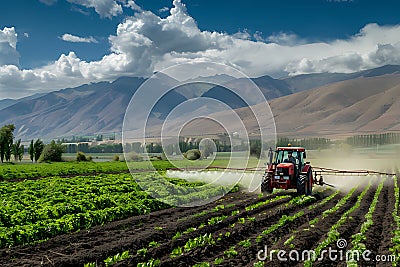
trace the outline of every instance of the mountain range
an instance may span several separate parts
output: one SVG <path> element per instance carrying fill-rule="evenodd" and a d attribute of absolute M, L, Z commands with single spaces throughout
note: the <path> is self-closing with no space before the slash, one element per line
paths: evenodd
<path fill-rule="evenodd" d="M 349 134 L 400 130 L 400 66 L 390 65 L 350 74 L 338 73 L 321 73 L 302 75 L 277 79 L 267 76 L 252 79 L 269 102 L 274 115 L 278 134 L 293 136 L 336 136 Z M 12 123 L 16 125 L 16 137 L 26 140 L 37 138 L 49 139 L 67 136 L 121 131 L 125 111 L 131 98 L 145 79 L 133 77 L 122 77 L 112 82 L 104 82 L 94 83 L 15 100 L 6 99 L 0 100 L 0 125 Z M 246 111 L 246 104 L 236 95 L 219 86 L 197 84 L 192 88 L 184 87 L 178 88 L 164 96 L 154 108 L 151 116 L 163 120 L 174 107 L 190 98 L 201 96 L 213 98 L 224 102 L 241 112 Z M 229 84 L 241 89 L 244 95 L 252 95 L 251 88 L 247 88 L 243 80 L 224 75 L 206 78 L 212 83 L 216 82 Z M 169 83 L 168 78 L 159 82 Z"/>

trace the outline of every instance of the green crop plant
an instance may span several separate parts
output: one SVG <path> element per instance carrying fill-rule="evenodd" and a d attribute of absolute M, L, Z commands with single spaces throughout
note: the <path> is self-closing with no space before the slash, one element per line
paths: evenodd
<path fill-rule="evenodd" d="M 210 267 L 211 266 L 210 263 L 206 262 L 200 262 L 202 263 L 197 263 L 191 267 Z"/>
<path fill-rule="evenodd" d="M 223 263 L 224 262 L 224 258 L 222 257 L 217 257 L 216 259 L 215 257 L 214 263 L 215 265 L 219 265 Z"/>
<path fill-rule="evenodd" d="M 145 257 L 147 252 L 147 248 L 143 248 L 138 250 L 137 251 L 137 255 L 143 257 Z"/>
<path fill-rule="evenodd" d="M 151 241 L 148 245 L 149 248 L 156 247 L 158 247 L 160 245 L 159 242 L 153 241 Z"/>
<path fill-rule="evenodd" d="M 243 246 L 241 247 L 247 248 L 251 246 L 251 242 L 250 239 L 245 239 L 247 240 L 243 240 L 238 243 L 238 245 Z"/>
<path fill-rule="evenodd" d="M 240 213 L 240 211 L 239 210 L 235 210 L 231 212 L 231 216 L 234 216 Z"/>
<path fill-rule="evenodd" d="M 104 262 L 106 266 L 110 266 L 116 263 L 124 260 L 130 258 L 129 251 L 124 251 L 123 253 L 119 254 L 119 253 L 113 256 L 111 256 L 104 260 Z"/>
<path fill-rule="evenodd" d="M 275 198 L 266 200 L 261 202 L 259 202 L 255 204 L 250 205 L 245 208 L 246 211 L 249 211 L 260 207 L 268 204 L 271 203 L 278 201 L 282 199 L 291 198 L 291 196 L 289 195 L 284 195 L 282 196 L 276 196 Z"/>
<path fill-rule="evenodd" d="M 147 262 L 138 263 L 137 266 L 138 267 L 155 267 L 160 265 L 161 261 L 158 259 L 151 259 Z"/>
<path fill-rule="evenodd" d="M 211 225 L 216 224 L 220 222 L 221 222 L 227 218 L 229 217 L 224 215 L 223 216 L 219 216 L 213 217 L 208 220 L 208 224 Z"/>
<path fill-rule="evenodd" d="M 238 253 L 235 249 L 235 246 L 233 246 L 228 249 L 229 250 L 224 251 L 224 255 L 228 258 L 232 258 L 236 257 Z"/>

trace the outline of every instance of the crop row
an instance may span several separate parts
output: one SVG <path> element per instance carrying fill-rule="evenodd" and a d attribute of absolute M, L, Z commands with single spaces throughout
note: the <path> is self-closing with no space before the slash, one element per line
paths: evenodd
<path fill-rule="evenodd" d="M 172 240 L 177 239 L 185 240 L 182 246 L 175 247 L 171 252 L 170 257 L 173 258 L 183 254 L 198 246 L 205 245 L 208 241 L 213 243 L 216 241 L 221 241 L 222 236 L 219 236 L 214 239 L 211 234 L 204 233 L 204 231 L 200 231 L 207 225 L 216 225 L 228 220 L 232 229 L 235 225 L 235 221 L 239 224 L 244 224 L 247 222 L 253 222 L 256 218 L 247 216 L 244 214 L 250 214 L 258 210 L 262 209 L 263 206 L 286 199 L 290 199 L 292 195 L 279 195 L 274 197 L 271 195 L 265 200 L 261 200 L 255 204 L 246 205 L 241 208 L 231 210 L 236 204 L 228 204 L 226 205 L 220 204 L 214 207 L 192 215 L 188 218 L 199 218 L 207 214 L 219 212 L 216 216 L 210 218 L 198 225 L 194 225 L 184 230 L 178 231 L 173 235 Z M 153 240 L 149 245 L 137 250 L 135 255 L 140 255 L 141 257 L 145 257 L 148 250 L 158 247 L 159 243 Z M 155 266 L 159 261 L 152 258 L 147 262 L 138 263 L 138 266 L 147 266 L 151 265 Z M 105 263 L 122 256 L 122 252 L 118 254 L 111 256 L 104 261 Z M 93 262 L 85 264 L 87 266 L 94 266 Z M 188 237 L 190 236 L 198 232 L 198 236 L 192 237 Z M 226 232 L 226 236 L 229 236 L 230 232 Z M 217 225 L 215 229 L 219 228 Z M 125 254 L 132 251 L 125 252 Z M 158 244 L 155 247 L 154 244 Z M 186 220 L 187 218 L 182 218 Z"/>
<path fill-rule="evenodd" d="M 273 233 L 279 229 L 294 221 L 303 216 L 304 216 L 305 212 L 300 210 L 292 215 L 282 215 L 277 222 L 270 225 L 262 230 L 255 240 L 256 243 L 260 243 L 265 237 Z M 212 262 L 212 264 L 217 265 L 222 264 L 226 260 L 237 257 L 238 252 L 235 250 L 240 247 L 249 248 L 257 244 L 252 243 L 251 239 L 245 239 L 240 241 L 235 245 L 231 246 L 216 257 L 211 263 L 205 262 L 193 266 L 210 266 Z M 306 196 L 301 196 L 293 199 L 287 203 L 277 207 L 276 210 L 279 210 L 290 207 L 301 207 L 313 202 L 316 200 L 314 197 Z M 221 243 L 217 246 L 221 246 L 228 240 L 222 240 L 226 238 L 230 238 L 230 232 L 228 231 L 224 233 L 226 234 L 220 233 L 216 241 Z M 242 224 L 245 230 L 247 227 L 251 228 L 254 226 L 250 225 L 254 220 L 247 220 L 247 222 L 243 221 L 241 222 L 239 217 L 238 222 Z M 235 224 L 231 225 L 232 231 L 235 228 Z M 259 220 L 255 216 L 254 221 Z M 235 232 L 236 236 L 239 234 Z M 315 204 L 314 207 L 318 207 Z"/>
<path fill-rule="evenodd" d="M 399 213 L 400 197 L 400 189 L 399 189 L 397 176 L 394 176 L 394 182 L 395 202 L 395 206 L 392 215 L 396 224 L 397 228 L 393 233 L 392 244 L 393 242 L 393 246 L 394 247 L 390 248 L 391 253 L 395 256 L 396 261 L 394 263 L 393 261 L 393 266 L 400 266 L 400 217 Z"/>
<path fill-rule="evenodd" d="M 347 202 L 349 198 L 353 195 L 358 186 L 356 186 L 349 191 L 349 193 L 344 196 L 335 206 L 330 209 L 325 210 L 322 215 L 317 217 L 312 220 L 309 221 L 309 224 L 312 228 L 318 221 L 322 220 L 331 214 L 335 212 Z M 316 207 L 321 206 L 333 199 L 339 192 L 339 190 L 336 190 L 335 192 L 320 202 L 313 205 L 309 207 L 309 210 L 315 209 Z M 293 246 L 292 241 L 296 238 L 296 234 L 292 234 L 283 244 L 292 248 Z"/>
<path fill-rule="evenodd" d="M 3 164 L 0 169 L 0 179 L 8 180 L 9 179 L 29 179 L 39 177 L 63 176 L 87 174 L 102 173 L 109 173 L 129 171 L 125 162 L 97 162 L 99 163 L 91 162 L 61 162 L 59 163 L 52 163 L 30 164 Z"/>
<path fill-rule="evenodd" d="M 236 257 L 237 256 L 227 252 L 242 247 L 251 251 L 251 247 L 255 247 L 259 244 L 269 236 L 280 229 L 286 226 L 299 219 L 305 215 L 305 210 L 301 210 L 291 215 L 282 215 L 277 222 L 263 229 L 260 234 L 258 234 L 255 238 L 251 238 L 239 241 L 236 245 L 230 247 L 229 250 L 224 252 L 219 255 L 210 262 L 204 263 L 200 266 L 209 266 L 212 264 L 216 265 L 221 264 L 226 260 Z M 286 204 L 282 205 L 283 206 L 288 207 L 288 205 L 299 206 L 303 206 L 311 202 L 315 201 L 315 198 L 307 196 L 306 197 L 302 197 L 293 199 L 293 200 Z M 329 200 L 333 200 L 330 197 L 328 201 L 322 201 L 315 204 L 309 206 L 308 210 L 312 210 L 327 203 Z M 264 262 L 259 262 L 254 266 L 264 266 Z M 251 243 L 253 239 L 255 242 Z M 247 253 L 242 251 L 242 253 Z M 279 209 L 279 207 L 276 208 Z"/>
<path fill-rule="evenodd" d="M 360 232 L 355 234 L 351 236 L 351 242 L 353 246 L 353 251 L 359 251 L 359 255 L 361 255 L 366 249 L 364 242 L 366 239 L 366 233 L 369 229 L 374 223 L 372 218 L 373 214 L 375 211 L 379 196 L 383 188 L 385 180 L 382 180 L 377 189 L 369 209 L 366 215 L 365 216 L 365 220 L 363 224 L 361 225 Z M 354 259 L 350 258 L 348 260 L 348 266 L 358 266 Z M 350 255 L 353 256 L 353 254 Z"/>
<path fill-rule="evenodd" d="M 357 198 L 357 202 L 341 216 L 341 218 L 331 227 L 329 232 L 327 233 L 327 237 L 321 242 L 319 244 L 316 248 L 315 250 L 315 254 L 313 258 L 309 260 L 304 262 L 304 266 L 312 266 L 312 262 L 314 262 L 320 255 L 323 249 L 324 249 L 330 244 L 331 244 L 339 239 L 340 235 L 340 233 L 336 230 L 346 222 L 348 218 L 350 213 L 351 213 L 360 207 L 363 198 L 369 189 L 371 185 L 371 180 L 369 183 L 362 192 Z"/>
<path fill-rule="evenodd" d="M 0 247 L 19 244 L 24 244 L 48 238 L 62 233 L 66 233 L 104 223 L 169 207 L 169 205 L 154 199 L 140 189 L 132 175 L 125 174 L 109 175 L 104 174 L 96 176 L 75 177 L 74 179 L 65 179 L 57 177 L 42 179 L 34 181 L 26 181 L 18 183 L 0 183 L 0 195 L 2 200 L 0 212 Z M 183 181 L 179 186 L 169 182 L 154 172 L 153 174 L 136 174 L 135 178 L 144 181 L 148 181 L 147 187 L 157 191 L 161 198 L 168 199 L 172 202 L 179 203 L 190 200 L 204 200 L 219 195 L 227 190 L 223 187 L 213 187 L 201 186 L 202 190 L 195 191 L 197 187 L 181 186 L 188 184 Z M 172 192 L 181 192 L 183 196 L 172 198 Z M 178 182 L 175 178 L 173 182 Z"/>

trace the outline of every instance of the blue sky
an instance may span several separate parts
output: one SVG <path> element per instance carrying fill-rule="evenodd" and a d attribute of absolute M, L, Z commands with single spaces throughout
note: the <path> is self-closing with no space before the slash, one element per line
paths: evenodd
<path fill-rule="evenodd" d="M 250 0 L 246 1 L 210 0 L 140 0 L 134 1 L 120 0 L 14 0 L 2 2 L 0 13 L 0 92 L 0 98 L 25 96 L 33 93 L 54 90 L 102 80 L 112 80 L 121 75 L 148 76 L 154 71 L 177 63 L 195 60 L 210 60 L 232 65 L 250 76 L 271 75 L 275 77 L 316 72 L 351 72 L 387 64 L 400 64 L 400 4 L 394 0 L 379 1 L 357 0 L 284 0 L 268 1 Z"/>

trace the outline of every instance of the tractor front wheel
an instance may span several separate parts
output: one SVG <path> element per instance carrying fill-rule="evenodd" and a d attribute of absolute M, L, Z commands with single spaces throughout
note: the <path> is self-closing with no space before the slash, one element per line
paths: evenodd
<path fill-rule="evenodd" d="M 271 179 L 270 175 L 266 174 L 265 173 L 262 179 L 261 188 L 261 192 L 266 192 L 271 193 L 273 192 L 273 188 L 271 186 Z"/>

